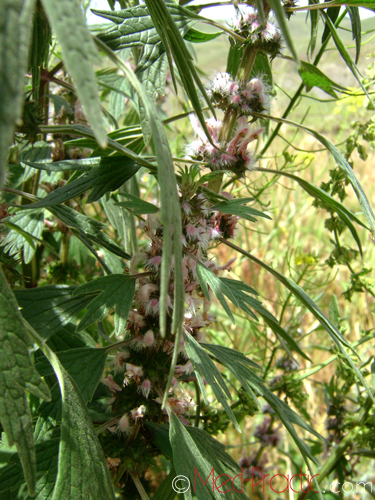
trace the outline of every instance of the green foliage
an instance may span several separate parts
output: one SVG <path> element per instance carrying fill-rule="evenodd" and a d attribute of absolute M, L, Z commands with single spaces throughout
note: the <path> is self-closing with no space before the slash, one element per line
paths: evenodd
<path fill-rule="evenodd" d="M 375 238 L 375 218 L 371 204 L 370 178 L 359 163 L 368 161 L 375 143 L 372 95 L 375 73 L 370 65 L 365 80 L 357 68 L 372 32 L 366 31 L 359 7 L 373 8 L 371 3 L 352 1 L 343 6 L 315 2 L 297 8 L 293 0 L 255 1 L 254 12 L 237 5 L 233 25 L 199 16 L 202 6 L 183 1 L 146 0 L 143 6 L 132 0 L 108 1 L 110 11 L 92 11 L 109 22 L 101 26 L 85 25 L 90 2 L 38 0 L 1 5 L 0 186 L 3 190 L 0 211 L 0 417 L 3 434 L 0 446 L 0 496 L 5 499 L 95 500 L 99 499 L 158 500 L 175 498 L 175 476 L 184 475 L 192 485 L 183 498 L 224 498 L 215 480 L 220 475 L 252 477 L 252 466 L 266 471 L 270 455 L 274 466 L 284 466 L 285 456 L 294 475 L 305 465 L 313 476 L 312 462 L 320 467 L 314 486 L 322 499 L 323 481 L 352 478 L 354 464 L 362 471 L 374 453 L 374 359 L 367 343 L 373 341 L 372 318 L 375 282 L 367 236 Z M 348 88 L 342 81 L 347 66 L 359 84 L 359 89 Z M 243 491 L 231 489 L 229 498 L 249 498 L 246 486 Z M 355 103 L 357 113 L 349 131 L 346 122 L 352 115 L 347 103 Z M 307 10 L 310 28 L 302 28 L 301 10 Z M 306 136 L 323 148 L 307 150 Z M 211 74 L 212 69 L 226 66 L 227 73 Z M 327 69 L 335 56 L 334 77 Z M 215 436 L 225 432 L 225 447 Z M 202 22 L 215 28 L 203 31 Z"/>

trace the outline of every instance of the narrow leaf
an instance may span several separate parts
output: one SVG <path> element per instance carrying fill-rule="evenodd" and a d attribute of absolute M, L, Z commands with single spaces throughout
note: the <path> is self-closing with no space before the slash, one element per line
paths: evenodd
<path fill-rule="evenodd" d="M 273 11 L 275 15 L 283 35 L 285 41 L 296 62 L 299 64 L 299 58 L 293 43 L 291 35 L 288 26 L 285 11 L 283 7 L 283 3 L 279 0 L 269 0 L 269 5 Z"/>
<path fill-rule="evenodd" d="M 101 147 L 106 147 L 107 142 L 103 119 L 101 112 L 95 73 L 94 66 L 97 60 L 98 56 L 91 34 L 86 25 L 80 4 L 73 0 L 65 0 L 57 3 L 53 0 L 41 0 L 53 31 L 56 35 L 62 49 L 63 59 L 76 87 L 78 96 L 83 105 L 88 120 Z"/>

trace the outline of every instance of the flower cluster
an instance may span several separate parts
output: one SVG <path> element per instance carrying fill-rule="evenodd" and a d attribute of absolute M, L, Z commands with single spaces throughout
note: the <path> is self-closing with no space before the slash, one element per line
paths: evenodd
<path fill-rule="evenodd" d="M 272 59 L 279 54 L 281 47 L 281 33 L 275 25 L 268 21 L 263 24 L 259 16 L 255 13 L 248 13 L 240 12 L 240 15 L 233 21 L 233 30 L 248 40 L 246 43 L 251 45 L 255 50 L 259 50 L 269 53 Z"/>
<path fill-rule="evenodd" d="M 247 122 L 246 116 L 242 116 L 238 119 L 236 129 L 233 138 L 228 141 L 221 138 L 221 133 L 223 128 L 223 124 L 220 120 L 210 119 L 205 121 L 211 138 L 210 142 L 196 120 L 192 120 L 193 127 L 196 134 L 196 138 L 188 148 L 187 152 L 192 158 L 206 163 L 209 168 L 213 171 L 218 170 L 228 169 L 241 176 L 248 170 L 254 169 L 256 158 L 253 152 L 250 151 L 248 147 L 250 143 L 258 139 L 259 135 L 263 132 L 264 128 L 252 129 Z"/>
<path fill-rule="evenodd" d="M 270 88 L 261 77 L 251 79 L 248 83 L 234 80 L 228 73 L 219 73 L 214 79 L 208 91 L 211 100 L 218 108 L 223 110 L 232 109 L 236 110 L 239 115 L 248 115 L 254 112 L 259 112 L 267 111 L 268 114 L 270 110 L 270 98 L 269 96 Z"/>

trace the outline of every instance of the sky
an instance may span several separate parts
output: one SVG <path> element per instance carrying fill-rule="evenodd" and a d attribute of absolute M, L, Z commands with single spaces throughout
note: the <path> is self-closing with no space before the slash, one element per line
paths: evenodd
<path fill-rule="evenodd" d="M 229 20 L 233 18 L 235 12 L 233 6 L 229 6 L 225 6 L 213 7 L 202 10 L 200 14 L 205 17 L 215 20 Z M 91 8 L 102 10 L 110 10 L 107 0 L 92 0 L 91 4 Z M 88 14 L 88 22 L 93 24 L 103 22 L 104 20 L 92 14 Z M 362 19 L 374 16 L 373 12 L 366 9 L 360 8 L 360 14 Z M 200 5 L 214 2 L 212 0 L 194 0 L 191 5 L 198 4 Z M 308 0 L 301 0 L 298 2 L 298 6 L 308 5 Z"/>

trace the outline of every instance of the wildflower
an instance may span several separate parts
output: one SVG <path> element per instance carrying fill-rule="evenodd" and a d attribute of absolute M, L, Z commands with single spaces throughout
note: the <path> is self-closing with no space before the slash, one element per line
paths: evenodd
<path fill-rule="evenodd" d="M 118 458 L 113 458 L 107 457 L 106 460 L 108 468 L 112 469 L 113 470 L 117 468 L 121 462 L 122 461 Z"/>
<path fill-rule="evenodd" d="M 175 372 L 175 373 L 179 375 L 183 374 L 187 374 L 186 375 L 194 371 L 194 369 L 191 362 L 189 361 L 184 365 L 176 365 Z"/>
<path fill-rule="evenodd" d="M 150 347 L 154 345 L 155 344 L 155 340 L 153 331 L 152 330 L 148 330 L 144 336 L 143 340 L 146 347 Z"/>
<path fill-rule="evenodd" d="M 120 419 L 118 423 L 117 430 L 126 434 L 129 433 L 131 426 L 129 418 L 127 414 L 124 414 Z"/>
<path fill-rule="evenodd" d="M 159 290 L 159 288 L 156 284 L 152 283 L 147 283 L 141 287 L 139 293 L 139 297 L 140 301 L 144 303 L 148 301 L 151 294 Z"/>
<path fill-rule="evenodd" d="M 132 376 L 137 383 L 138 383 L 140 378 L 143 376 L 143 371 L 142 367 L 137 366 L 132 364 L 126 364 L 126 375 L 131 378 Z"/>
<path fill-rule="evenodd" d="M 139 407 L 134 409 L 130 412 L 133 419 L 134 419 L 135 423 L 137 423 L 138 419 L 143 418 L 145 413 L 146 413 L 146 408 L 143 404 Z"/>
<path fill-rule="evenodd" d="M 145 379 L 142 383 L 138 390 L 139 390 L 146 399 L 148 399 L 149 394 L 151 390 L 151 383 L 149 379 Z"/>
<path fill-rule="evenodd" d="M 115 364 L 118 368 L 122 368 L 124 366 L 125 362 L 125 360 L 129 358 L 129 352 L 121 352 L 117 354 L 115 358 Z"/>
<path fill-rule="evenodd" d="M 120 392 L 122 390 L 118 385 L 113 379 L 111 375 L 108 375 L 106 379 L 101 378 L 101 382 L 105 385 L 110 388 L 111 392 L 114 393 L 115 391 Z"/>
<path fill-rule="evenodd" d="M 162 261 L 162 257 L 158 255 L 151 258 L 147 261 L 147 266 L 152 268 L 154 271 L 158 271 L 160 265 Z"/>
<path fill-rule="evenodd" d="M 145 310 L 146 311 L 146 315 L 156 315 L 156 314 L 159 310 L 159 300 L 155 298 L 154 298 L 147 302 Z"/>

